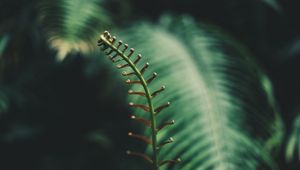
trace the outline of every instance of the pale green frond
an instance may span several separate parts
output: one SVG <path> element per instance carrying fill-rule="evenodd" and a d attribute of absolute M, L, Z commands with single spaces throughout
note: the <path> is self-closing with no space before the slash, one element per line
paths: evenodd
<path fill-rule="evenodd" d="M 99 30 L 103 30 L 109 26 L 111 22 L 109 16 L 107 12 L 103 6 L 103 0 L 53 0 L 51 1 L 42 1 L 39 6 L 41 14 L 41 21 L 42 25 L 45 29 L 51 46 L 58 50 L 58 57 L 62 59 L 71 51 L 86 53 L 90 51 L 94 48 L 94 43 L 98 37 Z"/>
<path fill-rule="evenodd" d="M 270 126 L 271 130 L 269 135 L 270 135 L 269 139 L 265 142 L 265 147 L 269 152 L 273 152 L 277 153 L 282 145 L 282 144 L 284 137 L 285 130 L 284 128 L 284 124 L 281 115 L 279 114 L 279 110 L 277 107 L 277 103 L 274 97 L 274 94 L 272 84 L 270 80 L 265 74 L 261 74 L 261 78 L 262 86 L 266 92 L 268 100 L 270 104 L 271 108 L 273 108 L 274 109 L 275 119 L 271 125 Z"/>
<path fill-rule="evenodd" d="M 168 101 L 172 103 L 171 107 L 163 111 L 158 117 L 158 124 L 173 118 L 177 123 L 159 132 L 158 136 L 161 141 L 170 137 L 174 138 L 175 142 L 162 148 L 160 152 L 160 160 L 181 158 L 182 162 L 177 165 L 165 166 L 161 169 L 188 170 L 206 170 L 210 169 L 219 170 L 255 170 L 259 168 L 268 169 L 277 169 L 265 147 L 265 143 L 271 136 L 272 128 L 275 118 L 274 108 L 264 87 L 261 72 L 253 61 L 249 59 L 248 54 L 239 44 L 213 27 L 202 24 L 197 24 L 187 17 L 178 18 L 164 17 L 161 26 L 152 25 L 148 23 L 141 23 L 122 33 L 119 37 L 144 55 L 144 62 L 149 61 L 152 70 L 158 73 L 158 78 L 150 84 L 150 88 L 153 92 L 165 84 L 167 89 L 152 100 L 154 105 L 158 106 Z M 130 97 L 129 100 L 138 103 L 146 102 L 139 97 Z M 144 77 L 149 77 L 153 73 L 148 70 Z M 137 85 L 133 89 L 138 91 L 142 88 Z M 137 114 L 146 114 L 137 110 Z"/>
<path fill-rule="evenodd" d="M 298 115 L 294 122 L 293 126 L 293 130 L 289 137 L 289 138 L 286 149 L 286 158 L 289 162 L 290 161 L 297 155 L 298 158 L 300 158 L 300 115 Z"/>

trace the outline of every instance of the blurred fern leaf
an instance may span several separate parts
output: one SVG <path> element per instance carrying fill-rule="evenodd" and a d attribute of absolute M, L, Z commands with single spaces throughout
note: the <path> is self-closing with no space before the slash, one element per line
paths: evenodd
<path fill-rule="evenodd" d="M 288 141 L 286 151 L 286 159 L 289 161 L 291 161 L 294 157 L 296 154 L 300 160 L 300 114 L 295 120 L 293 126 L 294 124 L 293 129 Z"/>
<path fill-rule="evenodd" d="M 151 90 L 159 89 L 162 81 L 168 89 L 162 95 L 155 97 L 154 104 L 163 103 L 169 100 L 173 103 L 171 107 L 159 115 L 160 124 L 174 118 L 176 122 L 174 127 L 161 132 L 157 135 L 161 141 L 173 136 L 176 142 L 162 149 L 160 153 L 160 159 L 170 159 L 176 157 L 182 158 L 182 164 L 166 166 L 161 169 L 190 170 L 205 170 L 209 169 L 220 170 L 255 170 L 259 168 L 268 169 L 277 169 L 265 145 L 275 133 L 273 126 L 276 117 L 274 111 L 273 105 L 270 101 L 270 97 L 265 90 L 262 73 L 254 62 L 247 57 L 248 53 L 237 43 L 230 38 L 219 32 L 216 28 L 207 26 L 203 24 L 197 25 L 189 17 L 175 18 L 163 17 L 161 26 L 156 26 L 146 23 L 137 25 L 122 33 L 121 38 L 137 49 L 143 49 L 142 53 L 159 75 L 158 81 L 150 85 Z M 142 102 L 139 98 L 131 97 L 130 101 Z M 140 91 L 140 86 L 135 86 L 133 90 Z M 150 77 L 151 71 L 144 75 Z M 278 140 L 271 143 L 278 144 Z"/>
<path fill-rule="evenodd" d="M 82 53 L 89 52 L 93 48 L 93 44 L 98 36 L 99 30 L 102 30 L 109 26 L 111 22 L 109 16 L 107 12 L 103 6 L 103 0 L 53 0 L 51 1 L 45 0 L 40 3 L 41 21 L 43 26 L 46 32 L 51 46 L 58 50 L 57 58 L 62 59 L 71 51 L 84 52 Z"/>

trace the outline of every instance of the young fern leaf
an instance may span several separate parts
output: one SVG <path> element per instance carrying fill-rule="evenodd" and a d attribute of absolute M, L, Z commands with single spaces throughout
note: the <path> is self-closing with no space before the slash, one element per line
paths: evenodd
<path fill-rule="evenodd" d="M 170 102 L 157 107 L 154 106 L 152 100 L 152 99 L 166 88 L 163 86 L 152 93 L 148 86 L 157 76 L 157 73 L 154 72 L 150 78 L 146 79 L 143 75 L 149 66 L 149 63 L 146 63 L 142 68 L 138 68 L 137 65 L 142 58 L 142 54 L 138 54 L 134 59 L 133 55 L 135 50 L 132 47 L 126 55 L 126 52 L 129 48 L 128 44 L 124 44 L 121 40 L 116 44 L 116 37 L 110 35 L 109 31 L 104 31 L 104 33 L 100 35 L 100 40 L 98 41 L 98 45 L 103 52 L 108 56 L 113 63 L 117 63 L 122 61 L 126 64 L 117 65 L 117 68 L 121 69 L 129 67 L 131 68 L 132 72 L 122 72 L 122 76 L 128 76 L 135 75 L 138 80 L 134 80 L 128 79 L 126 81 L 127 84 L 137 84 L 142 85 L 144 91 L 134 92 L 136 91 L 130 90 L 127 92 L 131 95 L 137 95 L 141 96 L 146 97 L 147 101 L 147 105 L 131 103 L 130 101 L 129 106 L 132 107 L 142 109 L 150 114 L 150 120 L 132 115 L 131 119 L 141 123 L 146 126 L 151 127 L 151 137 L 149 138 L 146 136 L 135 134 L 131 132 L 128 133 L 128 136 L 138 139 L 144 142 L 149 145 L 152 145 L 152 152 L 153 152 L 151 157 L 145 154 L 137 152 L 127 151 L 127 154 L 140 157 L 152 164 L 154 170 L 159 170 L 160 167 L 166 164 L 172 164 L 180 162 L 180 158 L 172 160 L 159 160 L 158 154 L 160 150 L 163 146 L 173 142 L 174 141 L 171 137 L 167 140 L 159 143 L 157 138 L 157 134 L 166 127 L 175 123 L 175 121 L 166 122 L 158 127 L 156 117 L 161 111 L 170 106 Z"/>

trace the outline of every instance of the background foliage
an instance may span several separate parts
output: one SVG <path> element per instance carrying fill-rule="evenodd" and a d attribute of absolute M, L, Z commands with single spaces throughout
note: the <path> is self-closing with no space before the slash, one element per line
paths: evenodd
<path fill-rule="evenodd" d="M 161 103 L 169 99 L 175 104 L 162 115 L 161 120 L 175 119 L 177 124 L 161 135 L 162 138 L 172 136 L 177 140 L 163 151 L 161 157 L 172 158 L 180 155 L 183 160 L 182 164 L 164 168 L 185 170 L 204 169 L 299 169 L 300 133 L 299 119 L 300 107 L 300 79 L 298 75 L 300 71 L 300 36 L 298 19 L 300 3 L 295 0 L 286 1 L 282 0 L 217 0 L 151 0 L 41 0 L 1 0 L 0 6 L 0 169 L 36 169 L 41 170 L 64 169 L 110 169 L 146 169 L 150 166 L 139 159 L 128 157 L 124 153 L 127 148 L 144 151 L 148 149 L 142 144 L 128 138 L 126 134 L 130 130 L 143 131 L 140 127 L 127 118 L 133 112 L 127 108 L 127 87 L 122 84 L 123 79 L 107 60 L 95 47 L 99 34 L 107 29 L 144 54 L 154 70 L 159 73 L 159 81 L 153 84 L 153 88 L 158 87 L 164 82 L 167 86 L 167 91 L 156 100 Z M 212 128 L 217 133 L 211 133 Z"/>

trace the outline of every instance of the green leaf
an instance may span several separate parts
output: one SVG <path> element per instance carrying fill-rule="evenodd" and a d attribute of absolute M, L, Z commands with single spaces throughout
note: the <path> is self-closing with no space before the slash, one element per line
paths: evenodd
<path fill-rule="evenodd" d="M 150 90 L 155 91 L 162 85 L 166 85 L 166 90 L 153 99 L 154 105 L 158 106 L 168 101 L 172 103 L 171 107 L 163 111 L 158 117 L 158 124 L 175 118 L 176 124 L 161 131 L 157 134 L 162 142 L 171 136 L 175 139 L 174 143 L 166 145 L 160 152 L 160 160 L 181 158 L 182 162 L 177 165 L 165 166 L 161 169 L 200 170 L 212 169 L 219 170 L 255 170 L 259 168 L 268 169 L 276 169 L 276 166 L 265 146 L 266 142 L 273 136 L 273 127 L 276 116 L 270 98 L 265 89 L 263 79 L 264 74 L 260 71 L 254 61 L 249 58 L 249 54 L 236 42 L 213 27 L 202 24 L 197 24 L 187 16 L 179 18 L 163 17 L 161 25 L 157 26 L 146 23 L 141 23 L 122 33 L 120 38 L 127 42 L 144 56 L 144 62 L 149 61 L 152 70 L 158 73 L 158 78 L 150 84 Z M 146 102 L 139 97 L 131 96 L 130 101 L 141 103 Z M 132 88 L 136 91 L 140 91 L 141 87 L 137 85 Z M 144 77 L 150 77 L 152 72 L 148 71 Z M 136 113 L 144 116 L 146 113 Z M 140 63 L 140 68 L 145 63 Z M 144 132 L 149 135 L 149 131 Z"/>
<path fill-rule="evenodd" d="M 300 159 L 300 115 L 298 115 L 294 122 L 293 126 L 293 130 L 289 137 L 289 138 L 286 149 L 286 159 L 289 161 L 291 161 L 294 157 L 296 154 Z"/>
<path fill-rule="evenodd" d="M 74 51 L 86 53 L 90 51 L 94 48 L 93 45 L 100 31 L 108 27 L 111 23 L 110 18 L 107 12 L 103 6 L 103 0 L 56 0 L 48 1 L 50 0 L 45 0 L 40 4 L 41 20 L 46 32 L 51 46 L 58 50 L 58 58 L 63 59 L 69 52 Z"/>

